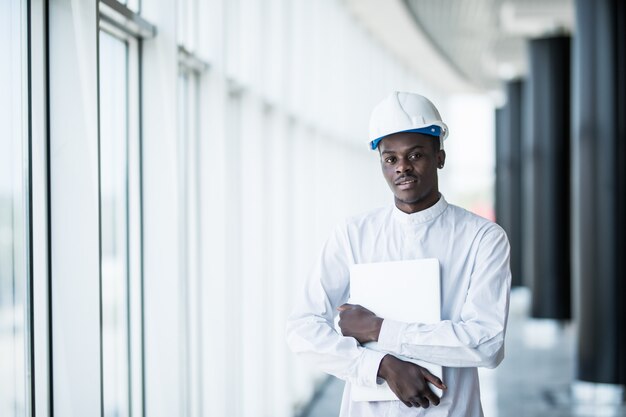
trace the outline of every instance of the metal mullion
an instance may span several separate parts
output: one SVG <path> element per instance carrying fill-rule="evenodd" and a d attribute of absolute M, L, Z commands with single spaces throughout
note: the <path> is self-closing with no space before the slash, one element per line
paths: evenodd
<path fill-rule="evenodd" d="M 197 231 L 195 235 L 196 245 L 195 249 L 196 253 L 196 277 L 197 283 L 196 287 L 197 325 L 198 361 L 197 365 L 199 378 L 197 382 L 199 386 L 197 390 L 198 394 L 198 412 L 200 416 L 204 415 L 204 405 L 203 400 L 204 382 L 203 373 L 204 365 L 203 344 L 202 295 L 202 277 L 201 246 L 202 241 L 201 212 L 201 184 L 200 161 L 200 134 L 201 130 L 200 121 L 200 77 L 199 74 L 193 77 L 194 97 L 194 121 L 195 131 L 194 140 L 195 162 L 194 173 L 196 177 L 195 190 L 195 202 L 196 210 L 195 214 Z"/>
<path fill-rule="evenodd" d="M 140 224 L 141 220 L 140 191 L 141 193 L 140 152 L 141 133 L 140 94 L 140 39 L 130 38 L 127 42 L 127 140 L 127 244 L 128 262 L 127 287 L 129 362 L 129 416 L 140 416 L 145 414 L 145 408 L 143 402 L 143 343 L 140 335 L 143 331 L 143 323 L 142 319 L 143 309 L 142 295 L 141 236 Z"/>
<path fill-rule="evenodd" d="M 184 72 L 195 72 L 201 74 L 207 71 L 210 67 L 210 65 L 195 54 L 196 53 L 191 52 L 182 45 L 179 45 L 178 49 L 178 53 L 179 69 Z"/>
<path fill-rule="evenodd" d="M 198 155 L 197 147 L 198 141 L 198 132 L 197 128 L 198 108 L 197 104 L 198 88 L 197 81 L 199 76 L 196 72 L 188 75 L 187 92 L 187 116 L 186 123 L 190 126 L 187 136 L 186 178 L 187 198 L 187 205 L 185 215 L 187 219 L 187 258 L 190 266 L 188 274 L 189 278 L 188 295 L 189 333 L 190 390 L 190 402 L 189 406 L 192 411 L 191 416 L 200 416 L 201 388 L 199 381 L 201 374 L 200 357 L 201 348 L 199 344 L 201 340 L 201 333 L 198 325 L 200 312 L 199 305 L 200 300 L 198 258 L 198 229 L 199 225 L 198 218 L 198 167 L 197 163 Z M 193 228 L 189 219 L 193 219 Z"/>
<path fill-rule="evenodd" d="M 126 5 L 122 4 L 115 0 L 99 0 L 99 14 L 102 20 L 114 26 L 132 36 L 139 38 L 155 38 L 157 31 L 156 26 L 143 19 L 139 14 L 129 9 Z"/>
<path fill-rule="evenodd" d="M 26 98 L 22 105 L 25 113 L 22 117 L 22 122 L 26 132 L 21 135 L 24 139 L 25 154 L 23 160 L 26 165 L 24 172 L 26 177 L 22 184 L 27 184 L 24 200 L 27 214 L 23 222 L 25 229 L 24 235 L 26 240 L 24 243 L 26 264 L 25 269 L 24 297 L 25 305 L 24 312 L 25 316 L 24 325 L 24 362 L 26 374 L 24 399 L 27 415 L 34 416 L 35 405 L 34 400 L 34 376 L 35 372 L 34 363 L 34 327 L 33 318 L 34 314 L 33 291 L 33 243 L 32 168 L 32 116 L 30 110 L 32 106 L 31 97 L 31 60 L 30 56 L 31 46 L 31 40 L 30 31 L 31 27 L 30 8 L 30 1 L 26 0 L 26 4 L 22 3 L 21 10 L 22 31 L 21 35 L 26 42 L 26 52 L 21 47 L 22 65 L 26 65 L 26 80 L 22 80 L 22 91 Z"/>
<path fill-rule="evenodd" d="M 39 321 L 46 323 L 42 326 L 41 341 L 38 340 L 39 330 L 34 336 L 35 349 L 43 345 L 41 355 L 35 350 L 35 358 L 37 362 L 41 361 L 41 366 L 34 365 L 42 376 L 42 368 L 45 369 L 45 378 L 38 378 L 43 382 L 39 385 L 36 378 L 35 402 L 39 404 L 45 401 L 45 405 L 37 407 L 35 413 L 39 417 L 53 417 L 54 413 L 53 392 L 52 328 L 51 259 L 51 253 L 50 162 L 49 141 L 50 143 L 49 112 L 49 60 L 48 9 L 46 0 L 31 0 L 31 4 L 37 1 L 38 5 L 37 17 L 41 36 L 38 40 L 36 48 L 33 42 L 34 38 L 32 30 L 36 26 L 31 26 L 31 55 L 38 51 L 42 60 L 41 65 L 36 65 L 32 68 L 38 68 L 41 85 L 31 91 L 31 100 L 34 93 L 38 94 L 37 119 L 41 124 L 38 131 L 40 147 L 34 147 L 32 152 L 37 152 L 41 158 L 42 166 L 36 165 L 41 182 L 37 181 L 33 184 L 38 188 L 33 198 L 43 199 L 34 206 L 40 208 L 34 220 L 42 223 L 41 230 L 37 229 L 38 242 L 37 249 L 33 254 L 34 258 L 41 252 L 41 262 L 37 262 L 36 266 L 41 268 L 41 274 L 37 268 L 33 270 L 35 282 L 41 276 L 41 290 L 35 285 L 33 296 L 41 296 L 41 314 L 37 314 L 37 308 L 40 304 L 35 302 L 35 324 Z M 33 117 L 31 129 L 34 133 L 35 117 Z M 35 116 L 35 107 L 31 107 L 31 115 Z M 35 13 L 32 7 L 30 12 Z M 34 19 L 32 15 L 31 24 Z"/>
<path fill-rule="evenodd" d="M 190 129 L 186 128 L 183 145 L 183 189 L 184 195 L 182 200 L 184 205 L 181 214 L 183 218 L 184 248 L 183 263 L 184 261 L 185 279 L 184 304 L 185 316 L 184 327 L 186 341 L 185 346 L 185 355 L 186 397 L 185 406 L 186 412 L 186 416 L 192 417 L 193 381 L 193 373 L 192 369 L 193 359 L 193 348 L 192 343 L 193 339 L 191 322 L 192 310 L 192 306 L 190 302 L 193 276 L 193 269 L 189 263 L 191 246 L 190 243 L 190 227 L 188 215 L 191 191 L 189 185 L 190 185 L 189 170 L 187 164 L 190 152 Z M 188 102 L 190 90 L 189 85 L 191 79 L 187 76 L 185 86 L 186 92 L 185 97 L 186 101 L 185 110 L 185 124 L 188 124 L 189 109 Z"/>
<path fill-rule="evenodd" d="M 134 37 L 118 27 L 109 23 L 108 21 L 103 21 L 101 16 L 99 24 L 99 30 L 108 34 L 120 40 L 127 41 Z"/>
<path fill-rule="evenodd" d="M 189 306 L 188 300 L 189 282 L 187 261 L 188 243 L 187 219 L 186 215 L 187 207 L 187 185 L 186 180 L 187 174 L 186 161 L 188 134 L 187 123 L 187 115 L 188 75 L 184 73 L 179 76 L 179 88 L 184 97 L 178 97 L 178 111 L 179 123 L 183 122 L 178 145 L 178 161 L 179 199 L 180 203 L 178 223 L 179 227 L 179 269 L 181 278 L 180 309 L 180 330 L 183 343 L 179 359 L 182 370 L 181 399 L 180 409 L 181 415 L 189 416 L 190 380 L 189 361 L 189 326 L 188 322 Z M 181 111 L 180 105 L 183 105 L 183 111 Z"/>
<path fill-rule="evenodd" d="M 130 44 L 127 39 L 124 43 L 126 55 L 125 78 L 126 85 L 125 98 L 126 104 L 125 125 L 126 129 L 125 154 L 125 195 L 126 199 L 125 204 L 126 257 L 125 261 L 126 269 L 125 285 L 126 289 L 126 306 L 127 346 L 126 353 L 128 362 L 127 387 L 127 396 L 128 416 L 132 417 L 132 363 L 131 318 L 131 266 L 130 262 L 131 256 L 130 227 L 130 167 L 130 119 L 129 115 L 130 109 L 130 78 L 129 74 L 130 60 Z"/>
<path fill-rule="evenodd" d="M 142 413 L 141 417 L 145 417 L 146 404 L 145 401 L 145 333 L 144 300 L 144 244 L 143 239 L 144 235 L 143 218 L 143 140 L 142 95 L 143 91 L 142 74 L 143 63 L 142 54 L 143 43 L 141 39 L 137 41 L 137 52 L 138 58 L 137 62 L 138 94 L 138 138 L 138 182 L 139 192 L 138 199 L 139 221 L 138 229 L 139 258 L 140 281 L 139 285 L 140 297 L 140 332 L 141 360 L 140 364 L 141 368 L 141 407 Z M 139 0 L 139 6 L 141 9 L 141 0 Z"/>
<path fill-rule="evenodd" d="M 97 33 L 96 37 L 97 53 L 96 51 L 97 93 L 97 153 L 98 151 L 97 160 L 98 208 L 98 270 L 98 275 L 99 327 L 99 343 L 100 355 L 99 359 L 100 373 L 100 416 L 104 417 L 104 340 L 104 322 L 103 315 L 104 311 L 103 304 L 103 284 L 102 261 L 103 257 L 102 244 L 102 165 L 101 150 L 102 146 L 101 129 L 101 77 L 100 70 L 101 60 L 100 55 L 101 45 L 101 34 Z M 98 10 L 96 23 L 100 26 L 101 16 Z"/>

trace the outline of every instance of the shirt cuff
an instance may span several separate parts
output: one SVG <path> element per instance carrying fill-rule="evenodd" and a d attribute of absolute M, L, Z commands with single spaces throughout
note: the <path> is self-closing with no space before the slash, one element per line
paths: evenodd
<path fill-rule="evenodd" d="M 388 319 L 384 319 L 382 324 L 377 343 L 378 343 L 377 348 L 380 350 L 399 354 L 401 353 L 402 337 L 405 331 L 407 324 L 402 322 Z"/>
<path fill-rule="evenodd" d="M 357 374 L 357 385 L 368 387 L 376 387 L 378 378 L 378 370 L 381 362 L 386 353 L 364 348 Z"/>

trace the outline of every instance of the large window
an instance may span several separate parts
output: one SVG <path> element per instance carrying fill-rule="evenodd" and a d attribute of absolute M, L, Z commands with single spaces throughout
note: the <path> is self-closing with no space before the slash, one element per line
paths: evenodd
<path fill-rule="evenodd" d="M 20 0 L 2 0 L 0 4 L 0 56 L 2 60 L 0 67 L 0 148 L 0 417 L 26 416 L 28 412 L 27 402 L 29 365 L 28 356 L 28 316 L 27 311 L 29 242 L 28 175 L 28 141 L 25 102 L 26 92 L 24 74 L 26 74 L 25 59 L 26 50 L 24 10 L 25 6 Z"/>
<path fill-rule="evenodd" d="M 193 417 L 202 415 L 202 354 L 201 350 L 202 332 L 201 310 L 202 300 L 200 273 L 200 243 L 199 192 L 198 111 L 198 73 L 182 68 L 179 77 L 179 136 L 180 220 L 180 271 L 182 318 L 181 325 L 183 344 L 182 366 L 183 376 L 184 416 Z"/>
<path fill-rule="evenodd" d="M 99 43 L 100 145 L 100 184 L 102 335 L 103 406 L 105 417 L 122 417 L 142 415 L 143 376 L 142 359 L 142 288 L 140 210 L 140 171 L 138 107 L 139 88 L 138 41 L 111 27 L 100 31 Z"/>
<path fill-rule="evenodd" d="M 203 391 L 205 380 L 203 376 L 203 324 L 202 320 L 203 286 L 201 270 L 201 234 L 200 209 L 201 199 L 200 176 L 200 102 L 201 80 L 203 73 L 208 67 L 197 55 L 197 29 L 196 24 L 198 5 L 195 1 L 181 0 L 178 4 L 179 72 L 178 81 L 178 113 L 179 221 L 180 241 L 179 248 L 180 264 L 181 312 L 181 339 L 182 343 L 181 370 L 182 417 L 199 417 L 204 415 Z"/>
<path fill-rule="evenodd" d="M 130 337 L 128 299 L 129 294 L 128 287 L 129 280 L 128 261 L 128 220 L 127 211 L 128 203 L 127 172 L 128 150 L 128 126 L 126 117 L 127 107 L 127 46 L 125 42 L 102 31 L 100 38 L 100 133 L 100 185 L 102 272 L 102 300 L 104 408 L 106 416 L 129 416 L 129 341 Z"/>

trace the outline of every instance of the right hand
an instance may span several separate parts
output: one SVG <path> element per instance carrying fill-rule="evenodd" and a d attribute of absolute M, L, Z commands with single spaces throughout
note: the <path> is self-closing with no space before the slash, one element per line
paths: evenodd
<path fill-rule="evenodd" d="M 431 373 L 425 368 L 410 362 L 403 361 L 391 355 L 386 355 L 382 360 L 378 372 L 378 376 L 386 381 L 390 388 L 401 401 L 408 407 L 420 407 L 427 408 L 432 404 L 436 406 L 440 403 L 440 398 L 432 392 L 428 384 L 430 382 L 435 386 L 443 390 L 447 388 L 440 379 Z"/>

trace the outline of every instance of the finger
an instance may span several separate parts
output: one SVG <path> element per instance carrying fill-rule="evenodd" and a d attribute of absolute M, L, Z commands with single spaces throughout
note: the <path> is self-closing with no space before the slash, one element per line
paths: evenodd
<path fill-rule="evenodd" d="M 410 402 L 412 405 L 413 406 L 417 408 L 420 408 L 421 406 L 419 402 L 417 397 L 415 396 L 410 398 Z"/>
<path fill-rule="evenodd" d="M 422 397 L 417 397 L 416 399 L 419 405 L 424 408 L 428 408 L 430 404 L 429 400 L 425 397 L 421 396 Z"/>
<path fill-rule="evenodd" d="M 429 382 L 436 386 L 438 388 L 443 390 L 447 389 L 447 387 L 440 378 L 436 376 L 431 373 L 426 368 L 422 368 L 422 373 L 425 379 Z"/>
<path fill-rule="evenodd" d="M 344 303 L 344 304 L 338 307 L 337 308 L 338 311 L 344 311 L 350 309 L 354 307 L 354 305 L 348 303 Z"/>
<path fill-rule="evenodd" d="M 440 399 L 430 388 L 430 387 L 427 383 L 423 393 L 423 397 L 427 399 L 431 404 L 435 405 L 439 405 Z M 441 385 L 439 388 L 443 389 L 442 386 L 445 387 L 439 378 L 433 375 L 425 369 L 422 370 L 427 372 L 422 372 L 426 380 L 434 384 L 437 380 Z"/>
<path fill-rule="evenodd" d="M 410 408 L 414 406 L 413 405 L 410 401 L 411 400 L 405 400 L 403 395 L 401 395 L 395 386 L 391 384 L 389 384 L 389 387 L 396 397 L 405 405 Z"/>
<path fill-rule="evenodd" d="M 416 396 L 411 397 L 409 400 L 412 405 L 417 408 L 420 408 L 424 402 L 424 401 L 420 399 L 420 397 L 416 395 Z M 428 406 L 424 407 L 425 408 Z"/>
<path fill-rule="evenodd" d="M 429 389 L 428 389 L 424 396 L 430 403 L 436 406 L 440 404 L 440 398 Z"/>

